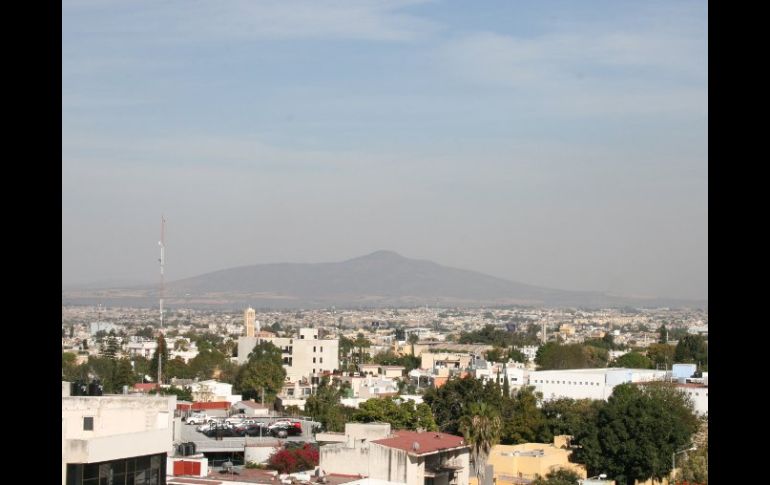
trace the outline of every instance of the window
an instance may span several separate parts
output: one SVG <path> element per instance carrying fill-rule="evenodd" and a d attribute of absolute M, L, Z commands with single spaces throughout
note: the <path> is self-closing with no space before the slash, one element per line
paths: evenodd
<path fill-rule="evenodd" d="M 319 360 L 320 360 L 320 363 L 323 363 L 323 359 L 321 356 Z"/>
<path fill-rule="evenodd" d="M 83 430 L 85 430 L 90 431 L 94 429 L 93 424 L 93 417 L 84 417 L 83 420 Z"/>
<path fill-rule="evenodd" d="M 323 347 L 321 345 L 320 349 L 320 352 L 323 352 Z"/>
<path fill-rule="evenodd" d="M 315 353 L 317 348 L 316 347 L 315 345 L 313 348 L 313 352 Z"/>
<path fill-rule="evenodd" d="M 316 359 L 317 358 L 313 357 L 313 363 L 316 363 Z"/>

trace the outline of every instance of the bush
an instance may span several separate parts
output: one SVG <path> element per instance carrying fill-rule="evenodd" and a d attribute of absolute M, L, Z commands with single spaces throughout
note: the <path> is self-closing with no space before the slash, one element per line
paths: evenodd
<path fill-rule="evenodd" d="M 287 449 L 285 448 L 278 451 L 271 456 L 269 460 L 269 467 L 283 474 L 314 469 L 319 463 L 319 452 L 316 447 L 306 442 L 301 448 Z"/>

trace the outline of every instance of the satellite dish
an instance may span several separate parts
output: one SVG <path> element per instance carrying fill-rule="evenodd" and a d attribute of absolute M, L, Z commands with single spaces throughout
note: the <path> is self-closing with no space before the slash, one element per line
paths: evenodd
<path fill-rule="evenodd" d="M 414 443 L 413 441 L 412 450 L 414 451 L 418 451 L 420 448 L 420 446 L 419 442 L 415 441 Z"/>

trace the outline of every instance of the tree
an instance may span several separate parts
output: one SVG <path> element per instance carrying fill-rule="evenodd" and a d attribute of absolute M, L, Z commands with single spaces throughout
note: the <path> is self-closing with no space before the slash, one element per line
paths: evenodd
<path fill-rule="evenodd" d="M 516 362 L 525 363 L 529 360 L 525 354 L 516 348 L 512 347 L 508 352 L 508 359 L 512 360 Z"/>
<path fill-rule="evenodd" d="M 467 376 L 462 378 L 451 377 L 441 388 L 431 388 L 426 391 L 423 397 L 424 402 L 430 406 L 439 430 L 451 434 L 460 434 L 460 417 L 468 413 L 468 409 L 471 405 L 479 400 L 480 396 L 484 396 L 484 387 L 480 380 Z"/>
<path fill-rule="evenodd" d="M 415 356 L 415 345 L 419 340 L 419 336 L 415 333 L 411 333 L 408 338 L 408 343 L 410 344 L 411 348 L 411 355 Z"/>
<path fill-rule="evenodd" d="M 218 367 L 224 364 L 228 360 L 223 353 L 214 348 L 207 348 L 201 351 L 193 358 L 188 362 L 190 377 L 202 379 L 202 380 L 211 379 Z"/>
<path fill-rule="evenodd" d="M 355 410 L 341 405 L 340 400 L 342 393 L 342 389 L 338 389 L 335 385 L 329 383 L 328 377 L 323 377 L 315 394 L 309 397 L 306 402 L 305 407 L 306 412 L 316 421 L 320 422 L 323 429 L 327 431 L 338 432 L 344 431 L 345 424 L 352 415 Z"/>
<path fill-rule="evenodd" d="M 283 367 L 280 349 L 270 342 L 261 341 L 249 355 L 249 361 L 240 368 L 235 384 L 247 400 L 248 396 L 261 396 L 264 391 L 264 398 L 266 402 L 272 402 L 282 387 L 285 380 L 286 372 Z"/>
<path fill-rule="evenodd" d="M 544 402 L 540 408 L 545 420 L 545 425 L 540 434 L 537 441 L 542 442 L 552 442 L 554 436 L 561 435 L 576 435 L 585 422 L 595 422 L 600 408 L 606 403 L 601 400 L 584 399 L 578 400 L 567 398 L 560 398 Z"/>
<path fill-rule="evenodd" d="M 355 367 L 352 362 L 351 355 L 355 347 L 355 343 L 354 340 L 341 336 L 339 340 L 338 348 L 339 356 L 339 360 L 341 369 L 347 370 L 351 370 Z"/>
<path fill-rule="evenodd" d="M 358 364 L 362 364 L 369 361 L 369 354 L 363 350 L 371 347 L 371 342 L 367 339 L 365 337 L 363 333 L 358 333 L 355 341 L 354 342 L 355 347 L 359 349 L 358 356 Z"/>
<path fill-rule="evenodd" d="M 106 357 L 113 360 L 115 359 L 120 350 L 120 346 L 117 337 L 112 335 L 107 338 L 107 342 L 102 352 L 102 356 Z"/>
<path fill-rule="evenodd" d="M 687 481 L 687 482 L 708 485 L 708 443 L 706 442 L 705 446 L 699 448 L 694 451 L 686 453 L 681 462 L 677 462 L 680 466 L 680 470 L 677 477 Z"/>
<path fill-rule="evenodd" d="M 471 457 L 479 483 L 483 482 L 487 460 L 492 447 L 499 442 L 501 433 L 502 425 L 501 419 L 497 411 L 483 402 L 471 404 L 460 420 L 460 429 L 471 450 Z"/>
<path fill-rule="evenodd" d="M 668 342 L 668 332 L 665 323 L 658 328 L 659 336 L 658 343 L 661 344 L 667 344 Z"/>
<path fill-rule="evenodd" d="M 122 392 L 123 385 L 131 387 L 136 383 L 137 379 L 129 359 L 125 358 L 117 361 L 115 366 L 115 370 L 113 376 L 113 384 L 116 392 Z"/>
<path fill-rule="evenodd" d="M 647 349 L 647 356 L 652 362 L 655 368 L 670 368 L 674 362 L 675 347 L 673 345 L 663 344 L 651 344 Z"/>
<path fill-rule="evenodd" d="M 155 331 L 152 327 L 148 326 L 145 326 L 145 327 L 139 330 L 135 333 L 136 336 L 151 339 L 155 336 Z"/>
<path fill-rule="evenodd" d="M 69 352 L 62 352 L 62 380 L 68 381 L 72 381 L 76 380 L 79 376 L 79 371 L 78 367 L 76 363 L 77 358 L 76 354 Z"/>
<path fill-rule="evenodd" d="M 419 428 L 434 432 L 437 428 L 429 406 L 423 403 L 416 405 L 412 399 L 399 403 L 395 402 L 391 397 L 386 398 L 372 398 L 360 404 L 358 409 L 352 416 L 353 421 L 366 423 L 371 422 L 389 422 L 393 429 L 406 429 L 415 430 Z"/>
<path fill-rule="evenodd" d="M 619 357 L 609 364 L 611 367 L 615 367 L 635 369 L 649 369 L 653 368 L 653 362 L 649 358 L 638 352 L 630 352 Z"/>
<path fill-rule="evenodd" d="M 530 484 L 532 485 L 578 485 L 581 477 L 575 472 L 569 469 L 563 468 L 559 468 L 546 474 L 546 478 L 539 477 Z"/>
<path fill-rule="evenodd" d="M 539 370 L 564 369 L 588 368 L 605 367 L 609 357 L 606 349 L 590 345 L 572 344 L 562 345 L 555 342 L 549 342 L 538 349 L 535 360 Z"/>
<path fill-rule="evenodd" d="M 708 354 L 707 343 L 702 335 L 687 335 L 677 343 L 674 357 L 676 362 L 685 363 L 699 363 L 707 368 L 708 362 Z"/>
<path fill-rule="evenodd" d="M 534 392 L 534 387 L 521 387 L 513 398 L 503 401 L 502 405 L 503 425 L 502 435 L 504 444 L 516 444 L 537 441 L 538 436 L 542 435 L 546 429 L 546 420 L 539 406 L 539 402 L 542 398 L 541 394 Z"/>
<path fill-rule="evenodd" d="M 158 334 L 157 341 L 157 346 L 150 363 L 150 374 L 153 379 L 158 379 L 158 355 L 160 352 L 161 358 L 161 369 L 160 384 L 168 374 L 167 373 L 166 365 L 168 360 L 168 348 L 162 332 Z"/>
<path fill-rule="evenodd" d="M 616 386 L 607 403 L 599 409 L 596 421 L 584 422 L 576 434 L 572 444 L 577 445 L 574 456 L 576 461 L 586 464 L 589 474 L 606 473 L 620 483 L 633 484 L 635 480 L 644 481 L 650 478 L 660 479 L 671 472 L 671 453 L 687 446 L 698 427 L 698 421 L 692 411 L 692 405 L 687 396 L 672 386 L 664 383 L 642 385 L 624 384 Z"/>
<path fill-rule="evenodd" d="M 176 358 L 169 360 L 166 364 L 164 368 L 164 375 L 170 378 L 187 379 L 194 377 L 191 370 L 187 363 L 180 357 L 176 357 Z"/>

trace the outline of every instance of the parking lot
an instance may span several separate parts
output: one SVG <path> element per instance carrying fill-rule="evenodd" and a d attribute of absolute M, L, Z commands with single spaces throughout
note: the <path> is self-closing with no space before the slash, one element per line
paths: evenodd
<path fill-rule="evenodd" d="M 262 437 L 224 437 L 220 438 L 208 437 L 203 433 L 196 431 L 197 425 L 189 425 L 183 422 L 181 430 L 181 438 L 182 442 L 194 442 L 196 445 L 196 452 L 238 451 L 242 452 L 247 444 L 260 444 L 291 442 L 315 442 L 312 432 L 312 427 L 314 423 L 310 421 L 302 421 L 302 434 L 298 436 L 290 436 L 280 439 L 272 436 Z"/>

